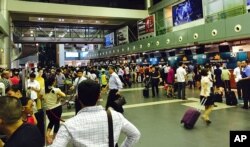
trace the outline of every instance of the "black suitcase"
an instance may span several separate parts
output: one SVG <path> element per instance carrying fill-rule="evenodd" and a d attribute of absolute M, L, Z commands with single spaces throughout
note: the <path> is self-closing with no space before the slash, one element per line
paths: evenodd
<path fill-rule="evenodd" d="M 222 96 L 223 95 L 216 93 L 212 95 L 214 99 L 214 102 L 223 102 Z"/>
<path fill-rule="evenodd" d="M 143 96 L 146 98 L 150 97 L 149 96 L 149 89 L 148 88 L 144 88 L 143 91 Z"/>
<path fill-rule="evenodd" d="M 226 104 L 229 105 L 237 105 L 238 103 L 235 93 L 232 91 L 228 91 L 225 93 L 226 99 Z"/>

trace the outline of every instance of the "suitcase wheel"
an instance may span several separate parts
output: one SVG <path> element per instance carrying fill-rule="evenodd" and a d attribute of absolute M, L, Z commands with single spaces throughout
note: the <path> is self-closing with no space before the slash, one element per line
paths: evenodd
<path fill-rule="evenodd" d="M 188 129 L 192 129 L 194 127 L 192 125 L 184 124 L 184 128 Z"/>

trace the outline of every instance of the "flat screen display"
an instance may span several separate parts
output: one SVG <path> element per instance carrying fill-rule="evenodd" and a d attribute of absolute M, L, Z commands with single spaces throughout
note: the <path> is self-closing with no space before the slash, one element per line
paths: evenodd
<path fill-rule="evenodd" d="M 176 26 L 189 22 L 199 19 L 203 18 L 203 11 L 202 4 L 202 0 L 187 0 L 185 1 L 180 3 L 172 7 L 173 22 L 173 26 Z"/>
<path fill-rule="evenodd" d="M 105 47 L 113 47 L 114 43 L 114 33 L 110 33 L 110 34 L 105 35 L 105 41 L 104 39 L 105 43 Z"/>
<path fill-rule="evenodd" d="M 250 4 L 250 0 L 247 0 L 247 6 L 249 6 Z"/>
<path fill-rule="evenodd" d="M 220 45 L 219 48 L 219 52 L 230 52 L 230 48 L 229 45 Z"/>

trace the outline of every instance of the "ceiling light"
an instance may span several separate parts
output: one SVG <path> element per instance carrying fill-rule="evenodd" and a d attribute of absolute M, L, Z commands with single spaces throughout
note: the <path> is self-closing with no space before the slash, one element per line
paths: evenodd
<path fill-rule="evenodd" d="M 32 29 L 30 32 L 30 33 L 34 33 Z"/>
<path fill-rule="evenodd" d="M 43 19 L 45 18 L 40 18 L 39 16 L 38 20 L 41 21 L 45 20 Z"/>
<path fill-rule="evenodd" d="M 64 22 L 64 19 L 59 19 L 60 22 Z"/>
<path fill-rule="evenodd" d="M 31 37 L 33 37 L 33 34 L 30 34 Z"/>
<path fill-rule="evenodd" d="M 96 21 L 96 23 L 100 23 L 100 21 Z"/>

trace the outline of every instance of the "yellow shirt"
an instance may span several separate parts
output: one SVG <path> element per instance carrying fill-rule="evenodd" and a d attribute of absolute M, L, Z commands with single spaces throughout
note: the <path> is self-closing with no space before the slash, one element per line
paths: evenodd
<path fill-rule="evenodd" d="M 107 85 L 107 78 L 105 74 L 102 74 L 101 77 L 101 84 L 103 85 Z"/>
<path fill-rule="evenodd" d="M 42 103 L 40 99 L 39 99 L 42 95 L 43 94 L 45 93 L 45 82 L 43 77 L 39 76 L 37 76 L 35 80 L 37 80 L 40 85 L 40 92 L 38 92 L 37 107 L 38 110 L 42 108 Z"/>

